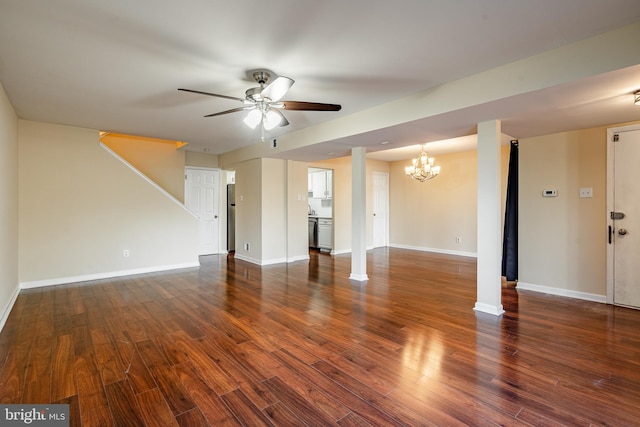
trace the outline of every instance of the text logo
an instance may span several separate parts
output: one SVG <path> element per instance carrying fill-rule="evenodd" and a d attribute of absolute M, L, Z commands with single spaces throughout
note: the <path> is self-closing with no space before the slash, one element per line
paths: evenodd
<path fill-rule="evenodd" d="M 51 427 L 69 427 L 69 405 L 65 404 L 36 405 L 22 404 L 10 404 L 8 405 L 0 405 L 0 426 L 28 426 Z"/>

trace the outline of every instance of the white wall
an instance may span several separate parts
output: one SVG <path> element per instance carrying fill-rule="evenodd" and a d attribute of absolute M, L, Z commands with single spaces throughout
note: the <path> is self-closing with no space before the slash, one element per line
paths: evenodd
<path fill-rule="evenodd" d="M 0 237 L 0 287 L 0 330 L 4 324 L 18 292 L 19 277 L 18 264 L 18 134 L 18 119 L 0 83 Z"/>
<path fill-rule="evenodd" d="M 180 205 L 163 194 L 99 145 L 98 130 L 86 129 L 19 120 L 19 276 L 21 285 L 25 287 L 59 283 L 96 277 L 157 270 L 198 264 L 198 220 Z M 125 249 L 129 249 L 130 257 L 122 257 Z"/>

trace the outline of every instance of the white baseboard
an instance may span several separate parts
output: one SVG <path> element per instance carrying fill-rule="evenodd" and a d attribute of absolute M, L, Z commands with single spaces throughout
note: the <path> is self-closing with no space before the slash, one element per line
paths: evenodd
<path fill-rule="evenodd" d="M 16 286 L 8 302 L 5 306 L 0 313 L 0 331 L 2 331 L 12 309 L 16 301 L 19 294 L 20 288 L 19 286 Z"/>
<path fill-rule="evenodd" d="M 118 271 L 68 277 L 42 280 L 37 281 L 23 282 L 20 283 L 20 289 L 27 289 L 65 284 L 112 278 L 132 275 L 141 274 L 187 268 L 200 267 L 200 262 L 188 262 L 179 264 L 158 266 Z"/>
<path fill-rule="evenodd" d="M 233 256 L 237 259 L 261 266 L 265 266 L 284 263 L 288 263 L 300 261 L 307 261 L 310 259 L 309 255 L 302 255 L 294 257 L 288 258 L 282 258 L 266 260 L 261 260 L 237 253 Z"/>
<path fill-rule="evenodd" d="M 518 281 L 516 287 L 517 289 L 528 290 L 543 293 L 560 296 L 602 303 L 606 303 L 606 295 L 602 295 L 583 292 L 566 289 L 551 287 Z"/>
<path fill-rule="evenodd" d="M 366 274 L 357 274 L 351 273 L 349 277 L 349 279 L 354 281 L 363 282 L 368 281 L 368 275 Z"/>
<path fill-rule="evenodd" d="M 406 249 L 419 251 L 430 252 L 445 254 L 461 256 L 477 258 L 477 253 L 472 252 L 456 251 L 444 249 L 433 248 L 413 246 L 408 245 L 396 244 L 389 244 L 389 247 L 402 249 Z"/>
<path fill-rule="evenodd" d="M 331 251 L 331 255 L 336 255 L 349 254 L 352 252 L 351 249 L 344 249 L 340 250 L 333 250 Z"/>
<path fill-rule="evenodd" d="M 290 263 L 300 261 L 306 261 L 310 260 L 310 256 L 307 254 L 308 255 L 304 255 L 292 257 L 287 259 L 287 262 Z"/>
<path fill-rule="evenodd" d="M 244 261 L 261 266 L 264 265 L 262 260 L 250 257 L 236 252 L 233 258 Z"/>
<path fill-rule="evenodd" d="M 285 258 L 279 258 L 277 259 L 273 259 L 265 260 L 261 261 L 260 265 L 263 266 L 265 266 L 277 264 L 287 263 L 287 259 Z"/>
<path fill-rule="evenodd" d="M 485 313 L 496 316 L 499 316 L 505 313 L 505 311 L 502 306 L 503 305 L 497 306 L 491 305 L 486 303 L 476 302 L 474 308 L 475 311 Z"/>

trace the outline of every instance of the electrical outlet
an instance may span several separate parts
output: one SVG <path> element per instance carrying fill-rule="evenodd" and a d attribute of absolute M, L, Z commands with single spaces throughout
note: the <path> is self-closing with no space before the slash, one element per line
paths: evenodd
<path fill-rule="evenodd" d="M 245 242 L 244 245 L 244 250 L 248 252 L 250 251 L 250 247 L 249 242 Z"/>
<path fill-rule="evenodd" d="M 129 257 L 130 255 L 130 253 L 128 249 L 124 249 L 126 250 L 123 250 L 123 257 Z"/>
<path fill-rule="evenodd" d="M 456 243 L 461 243 L 462 239 L 462 237 L 458 236 L 456 238 Z"/>
<path fill-rule="evenodd" d="M 593 196 L 593 191 L 592 187 L 587 187 L 589 188 L 580 188 L 579 193 L 579 197 L 582 198 L 592 198 Z"/>

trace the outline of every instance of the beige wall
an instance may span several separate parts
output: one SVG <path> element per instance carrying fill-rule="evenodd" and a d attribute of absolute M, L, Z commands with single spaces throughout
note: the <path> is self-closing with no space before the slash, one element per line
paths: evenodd
<path fill-rule="evenodd" d="M 8 307 L 18 281 L 26 284 L 98 274 L 191 263 L 197 261 L 197 231 L 195 219 L 99 147 L 97 131 L 18 120 L 4 93 L 0 93 L 0 158 L 1 162 L 0 225 L 4 237 L 0 243 L 0 309 Z M 520 140 L 520 283 L 598 295 L 606 294 L 606 127 L 602 127 Z M 404 177 L 404 162 L 367 161 L 367 212 L 371 211 L 371 174 L 375 171 L 390 173 L 390 244 L 455 253 L 475 254 L 477 157 L 474 151 L 437 157 L 443 171 L 437 179 L 421 184 Z M 238 164 L 236 170 L 238 205 L 237 252 L 259 263 L 287 260 L 306 254 L 306 202 L 297 196 L 306 193 L 307 164 L 273 159 L 258 159 Z M 334 170 L 334 251 L 350 252 L 351 226 L 351 159 L 347 157 L 311 165 Z M 505 189 L 509 150 L 505 145 L 502 154 L 503 194 Z M 580 187 L 593 187 L 594 198 L 579 199 Z M 557 198 L 542 198 L 543 189 L 557 189 Z M 367 223 L 367 243 L 371 245 L 371 224 Z M 250 251 L 243 254 L 242 242 L 250 242 Z M 122 258 L 122 249 L 130 249 L 131 258 Z M 455 236 L 463 237 L 460 244 L 455 243 Z M 20 186 L 17 192 L 18 163 Z"/>
<path fill-rule="evenodd" d="M 207 168 L 219 168 L 218 156 L 210 154 L 189 151 L 185 151 L 185 165 L 187 166 Z"/>
<path fill-rule="evenodd" d="M 19 120 L 19 268 L 21 284 L 28 286 L 80 277 L 169 268 L 197 264 L 198 241 L 197 220 L 181 206 L 163 194 L 99 145 L 97 130 L 84 129 Z M 130 250 L 130 257 L 122 257 L 125 249 Z"/>
<path fill-rule="evenodd" d="M 352 206 L 352 175 L 351 156 L 318 162 L 310 163 L 309 167 L 323 168 L 333 170 L 333 211 L 334 219 L 333 223 L 334 241 L 333 251 L 338 254 L 351 252 L 352 224 L 351 210 Z M 367 247 L 373 247 L 373 214 L 372 197 L 373 193 L 372 182 L 373 172 L 390 173 L 389 162 L 367 159 L 366 164 L 366 200 L 367 222 L 366 227 Z"/>
<path fill-rule="evenodd" d="M 185 152 L 177 149 L 176 142 L 171 141 L 116 134 L 107 134 L 101 138 L 101 141 L 146 176 L 178 200 L 184 203 L 184 182 Z"/>
<path fill-rule="evenodd" d="M 400 161 L 392 162 L 390 168 L 390 245 L 415 249 L 472 256 L 477 255 L 477 150 L 437 156 L 436 161 L 441 167 L 442 171 L 438 177 L 423 183 L 410 179 L 405 174 L 404 169 L 411 161 Z M 509 156 L 509 145 L 501 148 L 501 183 L 503 199 L 501 205 L 504 206 Z M 456 243 L 456 237 L 460 237 L 462 242 Z"/>
<path fill-rule="evenodd" d="M 0 237 L 0 287 L 0 330 L 3 326 L 18 290 L 19 279 L 18 262 L 18 132 L 18 119 L 0 83 Z"/>
<path fill-rule="evenodd" d="M 261 192 L 262 202 L 262 263 L 281 263 L 287 260 L 287 179 L 287 161 L 278 159 L 262 159 L 262 188 Z"/>
<path fill-rule="evenodd" d="M 307 169 L 304 163 L 275 159 L 256 159 L 235 165 L 236 193 L 236 257 L 261 265 L 296 261 L 308 258 L 307 231 Z M 244 249 L 244 243 L 249 243 L 249 251 Z"/>
<path fill-rule="evenodd" d="M 607 229 L 606 206 L 606 127 L 601 127 L 520 140 L 519 273 L 520 282 L 535 285 L 600 295 L 606 295 L 606 243 Z M 593 198 L 579 199 L 580 187 L 593 187 Z M 550 198 L 542 197 L 543 189 L 557 189 L 558 197 Z"/>
<path fill-rule="evenodd" d="M 287 204 L 287 261 L 292 262 L 292 261 L 308 259 L 308 208 L 307 191 L 308 167 L 306 163 L 291 161 L 287 161 L 287 198 L 289 202 Z"/>
<path fill-rule="evenodd" d="M 261 265 L 262 257 L 262 224 L 261 220 L 262 204 L 262 159 L 255 159 L 240 163 L 235 166 L 235 177 L 236 185 L 235 189 L 236 205 L 235 216 L 236 214 L 235 256 L 240 259 L 244 259 Z M 249 251 L 244 249 L 244 243 L 249 243 Z"/>
<path fill-rule="evenodd" d="M 179 142 L 173 141 L 117 134 L 107 134 L 101 138 L 102 142 L 146 176 L 178 200 L 184 203 L 184 180 L 185 166 L 218 169 L 218 156 L 205 153 L 186 151 L 178 146 Z"/>

